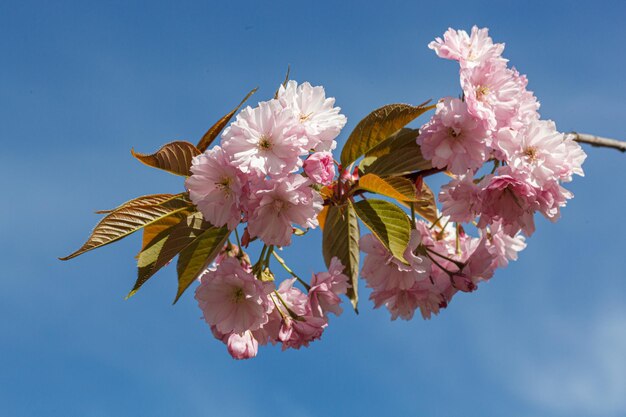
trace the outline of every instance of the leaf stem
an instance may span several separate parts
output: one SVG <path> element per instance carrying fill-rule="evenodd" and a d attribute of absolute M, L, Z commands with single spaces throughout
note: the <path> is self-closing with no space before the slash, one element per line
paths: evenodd
<path fill-rule="evenodd" d="M 447 256 L 438 253 L 427 247 L 425 247 L 426 251 L 427 251 L 441 258 L 453 263 L 459 268 L 459 273 L 465 267 L 465 263 L 455 260 Z M 428 257 L 432 260 L 430 256 Z"/>
<path fill-rule="evenodd" d="M 241 254 L 243 252 L 242 250 L 241 243 L 237 228 L 234 229 L 234 230 L 238 247 Z"/>
<path fill-rule="evenodd" d="M 299 282 L 306 288 L 307 292 L 311 289 L 310 285 L 308 284 L 303 280 L 288 266 L 286 264 L 283 258 L 278 255 L 274 250 L 272 253 L 275 258 L 288 273 L 292 275 L 292 277 L 296 278 L 298 282 Z"/>
<path fill-rule="evenodd" d="M 276 295 L 283 305 L 289 314 L 291 318 L 298 321 L 302 320 L 296 313 L 291 310 L 285 301 L 277 290 L 274 290 L 274 294 Z"/>

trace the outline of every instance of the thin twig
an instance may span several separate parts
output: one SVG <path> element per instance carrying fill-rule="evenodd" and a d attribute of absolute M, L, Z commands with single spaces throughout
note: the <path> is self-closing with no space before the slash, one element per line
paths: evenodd
<path fill-rule="evenodd" d="M 573 136 L 573 140 L 574 140 L 580 143 L 585 143 L 595 147 L 603 147 L 612 148 L 617 150 L 621 152 L 626 152 L 626 142 L 618 140 L 596 136 L 594 135 L 575 132 L 570 132 L 569 135 Z"/>

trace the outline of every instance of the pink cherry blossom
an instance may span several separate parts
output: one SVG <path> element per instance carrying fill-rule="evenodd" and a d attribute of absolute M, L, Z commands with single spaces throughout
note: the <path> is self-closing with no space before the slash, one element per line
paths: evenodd
<path fill-rule="evenodd" d="M 219 264 L 223 262 L 226 258 L 235 258 L 239 261 L 243 268 L 249 271 L 251 270 L 251 262 L 249 256 L 244 252 L 240 252 L 239 247 L 229 242 L 227 242 L 220 251 L 216 257 L 214 261 L 215 264 Z"/>
<path fill-rule="evenodd" d="M 461 242 L 461 254 L 460 258 L 464 263 L 460 276 L 468 277 L 475 286 L 481 281 L 489 280 L 492 277 L 497 266 L 496 259 L 496 254 L 491 251 L 486 238 L 472 238 Z"/>
<path fill-rule="evenodd" d="M 283 106 L 293 112 L 300 128 L 298 132 L 307 139 L 305 146 L 307 150 L 314 149 L 318 151 L 330 151 L 336 147 L 335 139 L 345 125 L 347 120 L 345 116 L 339 113 L 341 109 L 334 106 L 335 98 L 326 98 L 324 88 L 320 86 L 312 86 L 308 82 L 298 85 L 296 81 L 290 80 L 286 85 L 279 88 L 277 98 Z"/>
<path fill-rule="evenodd" d="M 478 29 L 476 25 L 472 27 L 471 36 L 462 30 L 456 30 L 449 28 L 444 34 L 443 39 L 437 37 L 434 42 L 429 43 L 428 47 L 436 52 L 438 56 L 442 58 L 460 61 L 461 66 L 466 67 L 476 66 L 485 60 L 499 58 L 504 48 L 504 44 L 494 44 L 492 40 L 488 35 L 488 28 Z"/>
<path fill-rule="evenodd" d="M 411 287 L 407 289 L 395 289 L 379 291 L 374 291 L 369 298 L 374 301 L 375 309 L 384 305 L 391 314 L 391 320 L 395 320 L 399 317 L 404 320 L 409 320 L 413 317 L 415 310 L 419 308 L 424 319 L 429 319 L 433 313 L 438 314 L 440 308 L 446 305 L 442 295 L 434 285 L 428 280 L 417 282 Z"/>
<path fill-rule="evenodd" d="M 536 189 L 523 178 L 513 177 L 509 168 L 505 169 L 499 169 L 498 175 L 488 175 L 478 184 L 481 189 L 481 215 L 478 225 L 479 229 L 500 219 L 508 234 L 515 235 L 521 228 L 528 237 L 535 231 L 533 214 L 537 206 L 537 198 Z"/>
<path fill-rule="evenodd" d="M 276 99 L 260 103 L 257 108 L 246 107 L 237 116 L 236 121 L 226 128 L 222 136 L 222 145 L 226 153 L 230 155 L 232 164 L 237 167 L 245 174 L 255 174 L 261 176 L 277 176 L 294 171 L 300 166 L 301 162 L 299 156 L 307 153 L 307 140 L 301 136 L 294 130 L 298 123 L 292 111 L 283 107 Z"/>
<path fill-rule="evenodd" d="M 251 196 L 252 200 L 249 205 L 248 222 L 248 229 L 251 237 L 257 236 L 265 243 L 269 245 L 286 246 L 290 244 L 293 231 L 292 224 L 296 224 L 305 228 L 315 228 L 318 224 L 317 215 L 322 209 L 323 200 L 317 191 L 313 190 L 308 179 L 296 174 L 291 174 L 287 176 L 261 182 L 259 188 L 252 191 Z"/>
<path fill-rule="evenodd" d="M 260 282 L 234 258 L 227 258 L 220 264 L 204 273 L 200 279 L 201 283 L 196 290 L 195 297 L 207 323 L 215 327 L 222 334 L 235 333 L 241 333 L 248 330 L 254 330 L 259 328 L 268 321 L 268 314 L 273 307 L 269 304 L 267 294 L 272 290 L 273 284 Z"/>
<path fill-rule="evenodd" d="M 507 266 L 510 260 L 517 260 L 518 256 L 518 253 L 526 247 L 525 238 L 521 234 L 517 234 L 514 236 L 510 236 L 505 233 L 500 222 L 499 221 L 490 225 L 488 229 L 481 229 L 479 230 L 482 236 L 486 238 L 491 252 L 494 254 L 497 267 L 502 268 Z"/>
<path fill-rule="evenodd" d="M 414 230 L 408 247 L 405 253 L 405 258 L 410 264 L 404 263 L 393 256 L 374 235 L 369 234 L 360 238 L 360 247 L 361 251 L 367 254 L 364 260 L 360 276 L 366 280 L 367 286 L 376 290 L 401 289 L 407 289 L 413 286 L 415 282 L 427 279 L 430 271 L 430 263 L 427 258 L 417 255 L 413 253 L 421 241 L 421 237 L 418 231 Z"/>
<path fill-rule="evenodd" d="M 239 206 L 239 202 L 242 191 L 242 182 L 238 174 L 238 170 L 231 165 L 227 157 L 221 147 L 217 146 L 193 158 L 190 170 L 192 174 L 184 183 L 189 192 L 190 198 L 206 220 L 218 227 L 226 225 L 232 230 L 238 225 L 241 219 L 241 210 Z"/>
<path fill-rule="evenodd" d="M 567 204 L 567 200 L 573 198 L 573 194 L 562 186 L 557 181 L 553 181 L 543 185 L 541 189 L 537 191 L 537 195 L 538 211 L 548 219 L 553 222 L 557 221 L 560 217 L 560 208 L 565 206 Z"/>
<path fill-rule="evenodd" d="M 489 60 L 476 67 L 461 69 L 461 84 L 469 113 L 483 122 L 486 128 L 494 131 L 503 127 L 509 127 L 512 121 L 518 114 L 520 107 L 520 101 L 524 93 L 524 86 L 516 72 L 506 67 L 506 62 Z"/>
<path fill-rule="evenodd" d="M 507 162 L 513 171 L 526 173 L 535 186 L 541 188 L 546 183 L 561 179 L 571 179 L 572 172 L 582 172 L 581 161 L 577 159 L 579 146 L 573 146 L 566 144 L 564 135 L 556 130 L 556 125 L 552 121 L 538 120 L 527 125 L 525 129 L 514 133 L 500 132 L 499 136 L 508 138 L 506 140 L 498 139 L 498 146 L 502 151 Z M 568 156 L 571 151 L 575 156 L 570 163 Z"/>
<path fill-rule="evenodd" d="M 283 314 L 284 318 L 277 338 L 282 342 L 282 346 L 283 350 L 290 348 L 298 349 L 303 346 L 308 346 L 310 342 L 320 338 L 328 323 L 326 318 L 314 316 L 307 296 L 294 286 L 296 279 L 294 278 L 282 282 L 277 292 L 279 293 L 281 304 L 277 304 L 278 308 L 286 310 Z M 291 311 L 299 317 L 293 319 L 290 315 Z M 282 305 L 283 301 L 287 306 Z"/>
<path fill-rule="evenodd" d="M 280 285 L 277 291 L 280 296 L 278 305 L 282 309 L 283 307 L 282 302 L 284 301 L 292 312 L 299 316 L 303 316 L 310 312 L 310 306 L 308 297 L 298 288 L 294 286 L 297 278 L 291 278 L 283 281 Z"/>
<path fill-rule="evenodd" d="M 304 171 L 309 178 L 314 182 L 318 184 L 327 185 L 333 181 L 335 174 L 335 169 L 333 155 L 329 152 L 316 152 L 312 154 L 304 161 L 303 166 Z"/>
<path fill-rule="evenodd" d="M 447 216 L 454 222 L 467 223 L 473 220 L 480 212 L 481 207 L 480 194 L 480 189 L 474 182 L 472 174 L 468 173 L 457 178 L 442 187 L 438 196 L 439 200 L 442 204 L 442 213 Z"/>
<path fill-rule="evenodd" d="M 228 351 L 234 359 L 249 359 L 256 356 L 258 351 L 258 343 L 250 331 L 247 331 L 240 334 L 238 333 L 233 333 L 228 336 L 227 343 Z"/>
<path fill-rule="evenodd" d="M 455 98 L 445 98 L 438 103 L 436 112 L 432 119 L 421 129 L 417 141 L 425 158 L 431 160 L 434 167 L 439 168 L 446 168 L 454 174 L 463 174 L 470 170 L 476 170 L 483 164 L 486 159 L 489 144 L 488 135 L 484 128 L 482 123 L 469 113 L 467 103 Z"/>
<path fill-rule="evenodd" d="M 584 176 L 582 165 L 588 155 L 582 150 L 580 145 L 575 141 L 573 136 L 569 135 L 565 135 L 564 144 L 565 147 L 564 152 L 564 162 L 562 166 L 562 170 L 559 174 L 559 179 L 563 182 L 568 182 L 572 180 L 572 175 Z"/>
<path fill-rule="evenodd" d="M 341 302 L 339 295 L 345 294 L 350 285 L 348 276 L 343 273 L 345 268 L 337 257 L 332 257 L 328 272 L 321 272 L 313 275 L 310 285 L 310 289 L 308 295 L 310 302 L 312 314 L 317 317 L 327 317 L 328 312 L 331 312 L 338 316 L 342 313 L 342 309 L 339 305 Z"/>

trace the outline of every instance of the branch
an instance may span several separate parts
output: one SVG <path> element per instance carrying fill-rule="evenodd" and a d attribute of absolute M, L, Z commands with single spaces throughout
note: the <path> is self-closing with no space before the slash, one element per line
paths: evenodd
<path fill-rule="evenodd" d="M 570 132 L 569 135 L 573 136 L 574 140 L 580 143 L 585 143 L 595 147 L 606 147 L 615 149 L 621 152 L 626 152 L 626 142 L 618 140 L 606 138 L 601 137 L 588 134 L 574 132 Z"/>

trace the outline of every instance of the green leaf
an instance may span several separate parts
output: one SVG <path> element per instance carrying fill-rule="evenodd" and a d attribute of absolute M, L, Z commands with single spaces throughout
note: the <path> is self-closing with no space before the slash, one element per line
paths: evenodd
<path fill-rule="evenodd" d="M 356 160 L 423 113 L 435 107 L 425 105 L 414 106 L 406 104 L 390 104 L 375 110 L 358 123 L 354 130 L 349 137 L 342 150 L 341 157 L 341 162 L 344 168 Z"/>
<path fill-rule="evenodd" d="M 382 178 L 374 174 L 366 174 L 359 179 L 358 188 L 364 190 L 372 192 L 398 200 L 400 202 L 417 202 L 416 188 L 411 180 L 401 177 L 392 177 Z"/>
<path fill-rule="evenodd" d="M 96 226 L 85 244 L 76 251 L 60 260 L 68 260 L 89 251 L 114 242 L 123 238 L 147 226 L 175 213 L 194 210 L 192 204 L 185 199 L 183 195 L 178 195 L 159 204 L 136 205 L 124 206 L 114 210 L 102 219 Z M 147 199 L 153 196 L 146 196 Z"/>
<path fill-rule="evenodd" d="M 328 206 L 323 233 L 323 254 L 326 265 L 329 267 L 332 258 L 336 256 L 341 261 L 345 268 L 344 272 L 350 279 L 350 284 L 353 286 L 348 290 L 347 295 L 351 301 L 354 309 L 358 314 L 358 284 L 359 262 L 359 241 L 360 235 L 358 221 L 354 210 L 350 203 L 342 206 Z"/>
<path fill-rule="evenodd" d="M 195 212 L 190 214 L 180 213 L 169 216 L 154 224 L 144 228 L 144 243 L 140 252 L 137 257 L 138 261 L 138 275 L 134 286 L 127 296 L 127 299 L 134 295 L 144 283 L 170 261 L 203 231 L 211 227 L 210 223 L 203 221 L 201 213 Z"/>
<path fill-rule="evenodd" d="M 370 173 L 382 176 L 398 176 L 432 168 L 431 163 L 423 157 L 419 145 L 415 142 L 418 135 L 418 130 L 408 129 L 403 129 L 386 140 L 367 154 L 359 166 L 359 169 L 364 173 Z"/>
<path fill-rule="evenodd" d="M 156 168 L 161 169 L 176 175 L 187 176 L 191 175 L 190 169 L 193 158 L 201 153 L 193 144 L 185 141 L 175 141 L 162 146 L 158 151 L 151 155 L 138 153 L 131 149 L 131 154 L 141 162 L 149 166 Z"/>
<path fill-rule="evenodd" d="M 249 92 L 239 104 L 239 105 L 225 115 L 220 119 L 206 132 L 198 143 L 197 147 L 200 152 L 204 152 L 211 144 L 228 123 L 235 114 L 248 99 L 251 96 L 259 89 L 255 88 Z"/>
<path fill-rule="evenodd" d="M 387 201 L 375 199 L 369 199 L 356 202 L 353 206 L 357 215 L 361 220 L 386 247 L 395 257 L 405 263 L 404 252 L 408 246 L 411 230 L 411 221 L 403 210 L 397 206 Z"/>
<path fill-rule="evenodd" d="M 221 227 L 212 227 L 202 232 L 188 245 L 180 252 L 177 264 L 178 282 L 178 290 L 174 303 L 176 303 L 180 297 L 196 278 L 206 269 L 219 253 L 227 239 L 230 233 L 227 226 Z"/>

